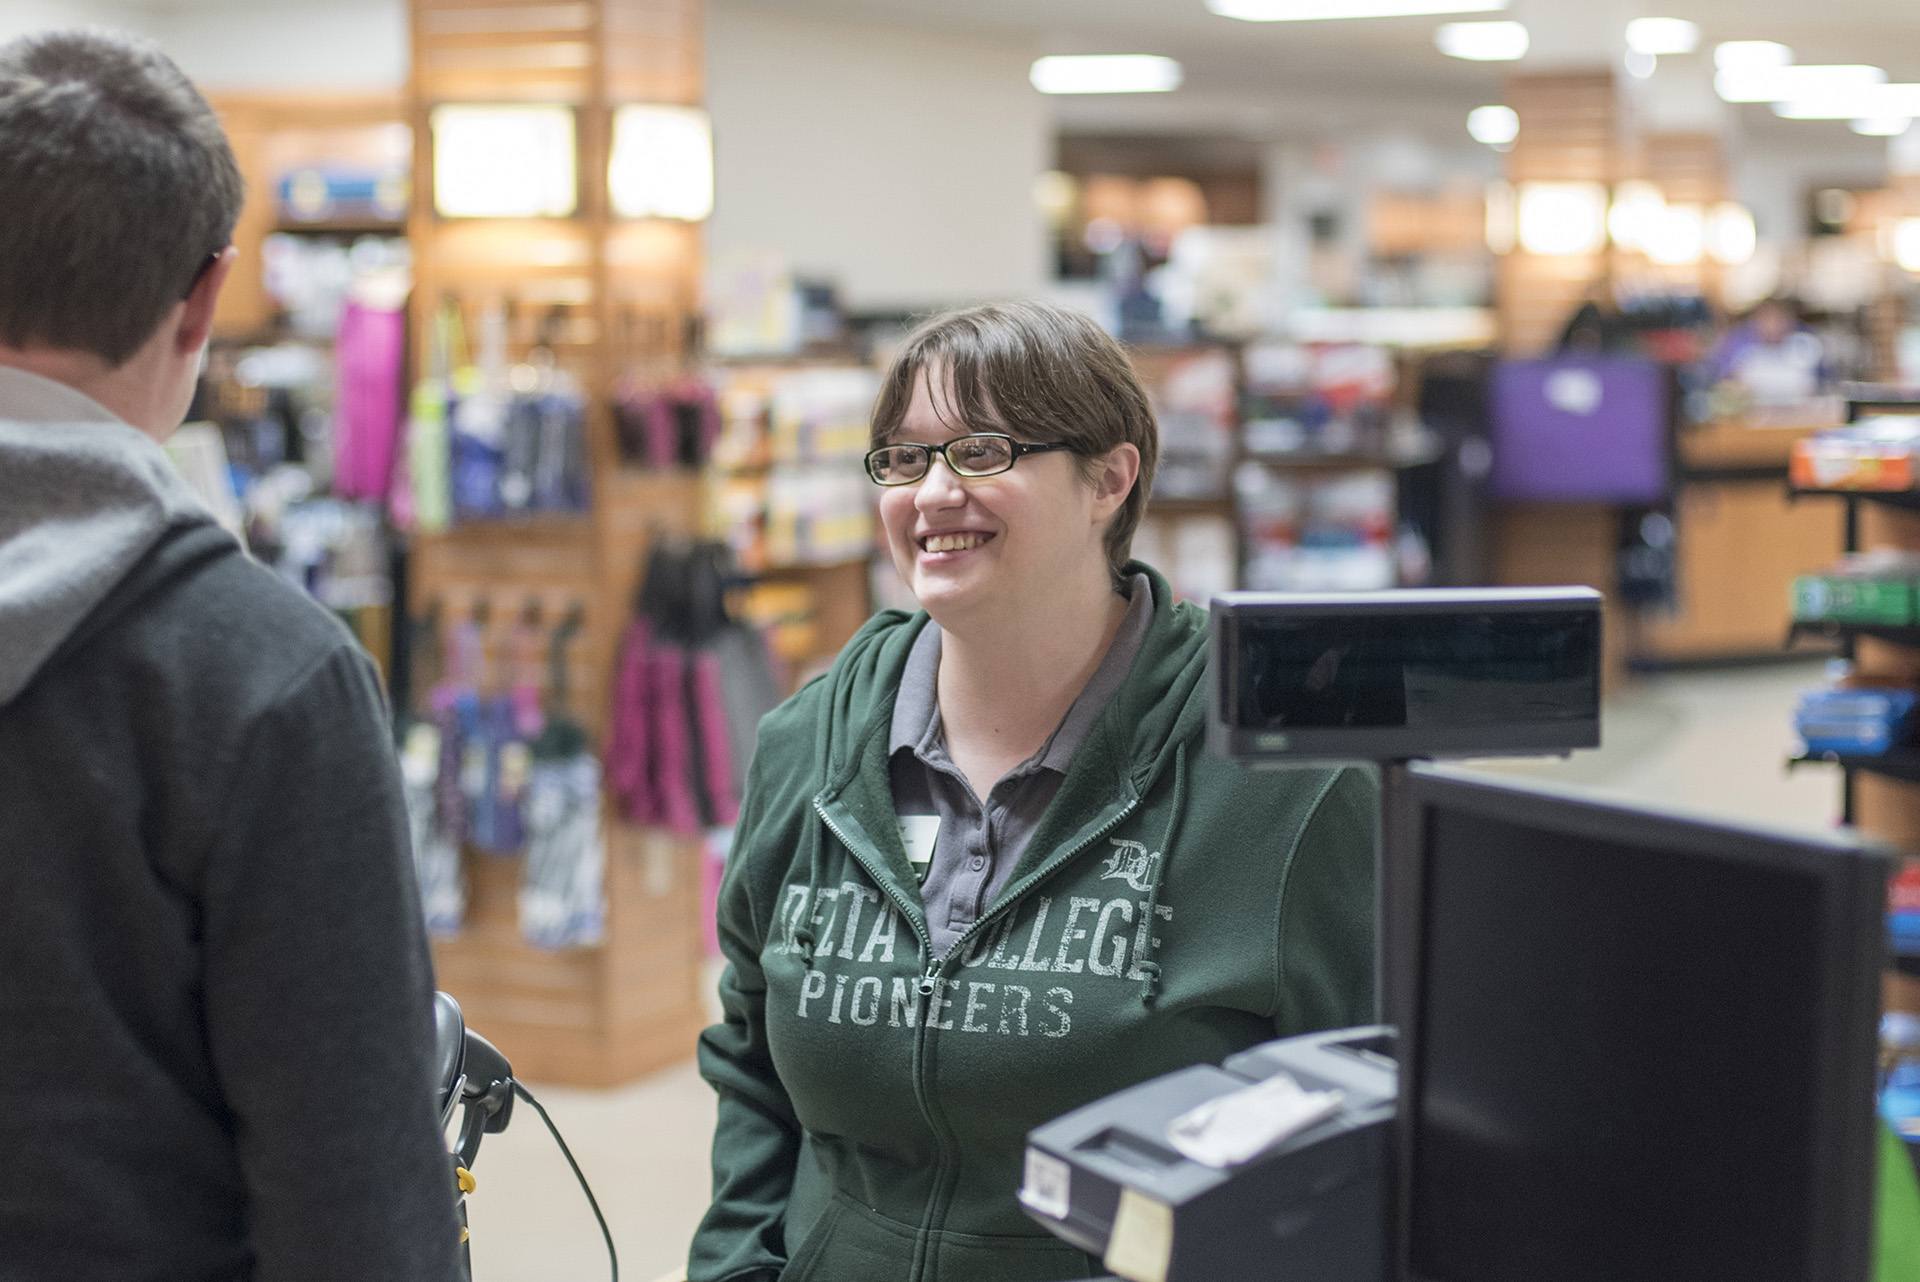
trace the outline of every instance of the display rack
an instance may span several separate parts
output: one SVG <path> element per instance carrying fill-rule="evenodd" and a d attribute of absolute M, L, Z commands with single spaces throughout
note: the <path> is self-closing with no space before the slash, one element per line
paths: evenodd
<path fill-rule="evenodd" d="M 251 341 L 267 334 L 278 306 L 266 290 L 262 249 L 267 237 L 277 232 L 404 235 L 404 219 L 343 222 L 285 220 L 276 192 L 288 169 L 356 159 L 380 146 L 377 134 L 406 128 L 407 102 L 401 93 L 342 94 L 223 93 L 210 96 L 246 184 L 246 200 L 232 236 L 239 257 L 219 298 L 215 318 L 215 337 Z"/>
<path fill-rule="evenodd" d="M 1270 418 L 1280 402 L 1286 414 L 1295 414 L 1310 396 L 1304 385 L 1286 394 L 1258 386 L 1248 373 L 1248 343 L 1224 342 L 1215 345 L 1131 348 L 1130 354 L 1137 372 L 1154 397 L 1162 429 L 1162 465 L 1145 517 L 1167 563 L 1160 566 L 1178 589 L 1201 600 L 1214 591 L 1253 585 L 1248 573 L 1259 548 L 1253 527 L 1263 519 L 1256 502 L 1250 502 L 1240 483 L 1249 464 L 1301 488 L 1340 476 L 1369 475 L 1384 478 L 1395 492 L 1377 516 L 1384 529 L 1378 549 L 1383 580 L 1363 586 L 1392 586 L 1397 576 L 1391 564 L 1391 538 L 1401 518 L 1399 491 L 1408 472 L 1438 462 L 1439 450 L 1428 441 L 1416 449 L 1396 453 L 1387 449 L 1388 421 L 1397 413 L 1412 414 L 1410 393 L 1417 380 L 1415 358 L 1394 359 L 1394 389 L 1387 401 L 1367 403 L 1367 440 L 1352 447 L 1328 451 L 1303 442 L 1296 448 L 1262 448 L 1248 437 L 1255 404 Z M 1170 404 L 1165 388 L 1176 367 L 1193 360 L 1216 360 L 1226 365 L 1229 386 L 1216 415 L 1219 438 L 1210 448 L 1195 445 L 1193 420 L 1208 416 L 1193 405 Z M 1180 528 L 1191 523 L 1222 523 L 1228 528 L 1228 562 L 1222 582 L 1196 581 L 1188 586 L 1173 548 Z M 1209 455 L 1214 475 L 1206 492 L 1195 493 L 1195 460 Z M 1169 455 L 1181 471 L 1180 487 L 1168 493 Z M 1382 346 L 1375 344 L 1323 344 L 1329 347 Z M 1300 584 L 1320 590 L 1332 584 Z M 1288 519 L 1306 525 L 1304 514 Z"/>
<path fill-rule="evenodd" d="M 647 472 L 620 465 L 610 403 L 617 376 L 663 377 L 682 368 L 695 311 L 702 252 L 699 225 L 662 219 L 622 221 L 611 214 L 607 177 L 614 108 L 627 103 L 698 105 L 702 94 L 701 0 L 410 0 L 412 75 L 409 108 L 418 177 L 408 229 L 415 260 L 414 351 L 429 352 L 435 310 L 452 304 L 470 315 L 495 307 L 508 316 L 507 357 L 520 361 L 539 339 L 586 394 L 591 500 L 587 513 L 461 524 L 415 542 L 408 589 L 413 613 L 463 619 L 488 602 L 514 612 L 535 601 L 554 619 L 577 608 L 584 624 L 572 658 L 571 712 L 598 736 L 605 723 L 612 661 L 652 539 L 698 530 L 700 482 L 693 471 Z M 606 939 L 596 947 L 544 954 L 521 941 L 514 918 L 518 863 L 468 853 L 468 921 L 458 937 L 435 944 L 439 981 L 530 1079 L 581 1085 L 613 1085 L 690 1055 L 701 1023 L 700 838 L 628 826 L 607 811 Z M 431 110 L 447 103 L 560 103 L 573 109 L 577 143 L 578 209 L 571 218 L 441 218 L 434 205 Z"/>
<path fill-rule="evenodd" d="M 1789 770 L 1811 762 L 1839 766 L 1842 779 L 1841 821 L 1899 849 L 1910 858 L 1920 857 L 1920 749 L 1901 747 L 1879 756 L 1833 753 L 1805 754 L 1788 760 Z M 1885 547 L 1920 551 L 1920 493 L 1907 491 L 1829 490 L 1788 487 L 1788 498 L 1839 497 L 1844 503 L 1842 552 Z M 1900 686 L 1920 685 L 1920 628 L 1862 624 L 1794 623 L 1787 632 L 1789 646 L 1808 634 L 1839 643 L 1841 653 L 1853 662 L 1856 672 Z M 1894 953 L 1884 1002 L 1887 1008 L 1920 1012 L 1920 955 Z M 1849 404 L 1847 418 L 1851 421 L 1862 403 Z"/>

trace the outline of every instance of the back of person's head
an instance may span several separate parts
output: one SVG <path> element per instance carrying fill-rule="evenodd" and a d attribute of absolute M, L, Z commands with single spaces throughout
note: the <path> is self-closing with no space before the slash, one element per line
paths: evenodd
<path fill-rule="evenodd" d="M 1091 481 L 1098 471 L 1097 460 L 1125 442 L 1138 448 L 1141 466 L 1133 488 L 1108 525 L 1104 541 L 1108 567 L 1118 584 L 1150 492 L 1158 454 L 1158 432 L 1149 400 L 1122 346 L 1084 314 L 1040 301 L 983 304 L 936 316 L 915 329 L 900 347 L 884 379 L 869 432 L 875 447 L 893 440 L 923 373 L 937 369 L 949 385 L 935 401 L 951 405 L 965 431 L 1002 432 L 1030 441 L 1066 443 L 1080 461 L 1082 476 Z"/>
<path fill-rule="evenodd" d="M 153 45 L 127 36 L 90 31 L 33 34 L 0 47 L 0 345 L 85 350 L 118 367 L 137 351 L 190 289 L 209 258 L 227 246 L 243 200 L 243 181 L 215 113 L 178 68 Z"/>

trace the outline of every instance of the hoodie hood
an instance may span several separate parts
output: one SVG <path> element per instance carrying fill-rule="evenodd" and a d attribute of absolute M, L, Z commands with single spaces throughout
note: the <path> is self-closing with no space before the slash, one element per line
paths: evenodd
<path fill-rule="evenodd" d="M 213 521 L 213 517 L 158 444 L 76 390 L 23 371 L 0 367 L 0 706 L 16 698 L 52 654 L 170 528 Z"/>

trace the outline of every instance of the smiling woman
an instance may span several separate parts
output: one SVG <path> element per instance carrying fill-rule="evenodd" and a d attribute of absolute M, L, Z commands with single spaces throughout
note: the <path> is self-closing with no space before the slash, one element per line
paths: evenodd
<path fill-rule="evenodd" d="M 1037 1282 L 1098 1275 L 1098 1262 L 1039 1230 L 1015 1201 L 1024 1136 L 1032 1126 L 1161 1071 L 1220 1058 L 1274 1036 L 1357 1023 L 1370 1012 L 1374 781 L 1357 770 L 1308 770 L 1256 778 L 1199 751 L 1205 720 L 1206 616 L 1128 554 L 1152 478 L 1159 438 L 1149 405 L 1123 349 L 1085 317 L 1047 305 L 1002 303 L 939 316 L 908 337 L 882 387 L 868 457 L 889 553 L 924 610 L 882 612 L 850 642 L 832 671 L 765 719 L 718 905 L 725 1020 L 702 1035 L 701 1070 L 719 1093 L 714 1203 L 691 1248 L 691 1282 L 896 1282 L 939 1277 Z"/>

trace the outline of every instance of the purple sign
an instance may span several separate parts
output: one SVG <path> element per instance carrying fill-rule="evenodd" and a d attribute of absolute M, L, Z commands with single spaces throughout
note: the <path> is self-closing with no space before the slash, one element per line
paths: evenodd
<path fill-rule="evenodd" d="M 1501 362 L 1494 368 L 1490 401 L 1493 433 L 1492 492 L 1498 499 L 1630 503 L 1658 503 L 1669 490 L 1666 370 L 1651 361 L 1622 357 L 1564 355 L 1532 360 Z"/>

